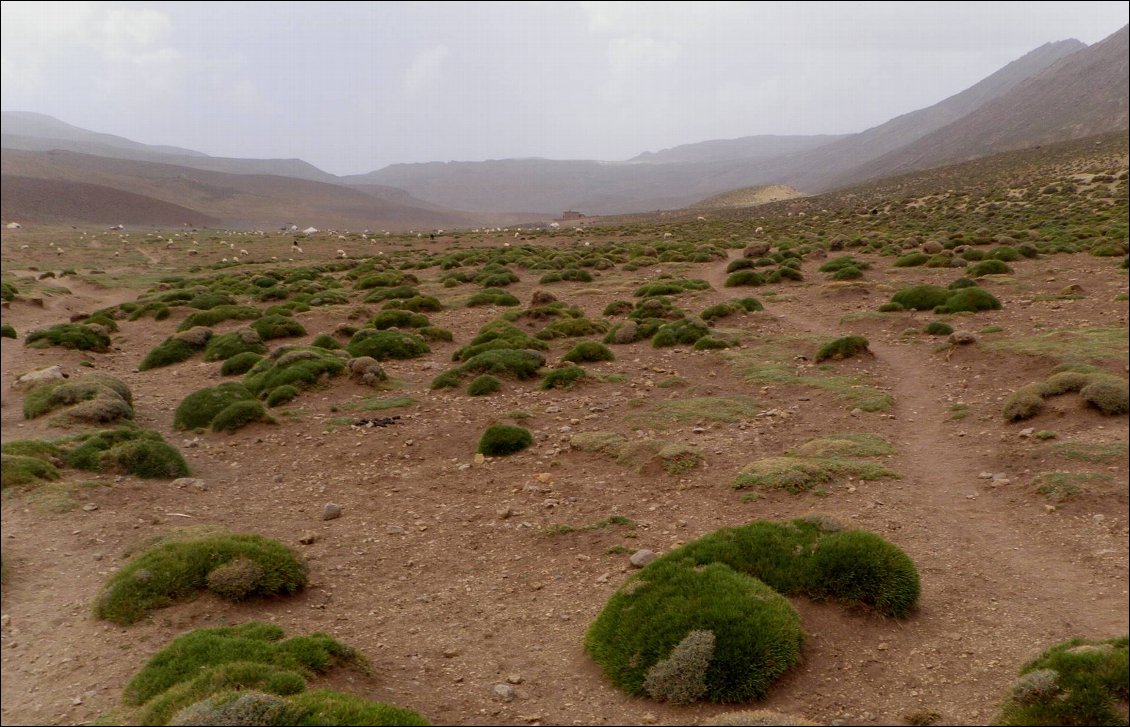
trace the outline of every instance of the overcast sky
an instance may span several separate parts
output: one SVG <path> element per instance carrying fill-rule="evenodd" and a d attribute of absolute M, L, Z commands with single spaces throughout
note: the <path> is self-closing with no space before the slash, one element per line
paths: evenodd
<path fill-rule="evenodd" d="M 759 134 L 821 134 L 857 132 L 959 92 L 1042 43 L 1074 37 L 1091 45 L 1128 23 L 1128 2 L 1117 2 L 685 3 L 526 2 L 486 3 L 3 2 L 1 27 L 2 109 L 42 112 L 81 127 L 153 144 L 172 144 L 220 156 L 301 158 L 335 174 L 364 173 L 391 163 L 537 156 L 615 160 L 684 143 Z"/>

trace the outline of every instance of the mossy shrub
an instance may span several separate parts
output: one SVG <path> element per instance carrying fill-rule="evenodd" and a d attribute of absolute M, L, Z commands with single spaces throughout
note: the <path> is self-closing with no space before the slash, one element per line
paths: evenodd
<path fill-rule="evenodd" d="M 60 475 L 56 467 L 50 462 L 38 457 L 4 453 L 0 457 L 0 488 L 6 488 L 14 486 L 20 486 L 59 479 Z"/>
<path fill-rule="evenodd" d="M 306 583 L 307 566 L 296 554 L 280 542 L 257 535 L 210 532 L 199 536 L 175 537 L 156 545 L 133 558 L 109 579 L 95 603 L 95 616 L 126 626 L 143 618 L 152 610 L 168 606 L 186 599 L 207 588 L 209 573 L 238 559 L 248 560 L 257 565 L 262 573 L 257 581 L 245 590 L 244 597 L 261 597 L 292 594 L 302 589 Z"/>
<path fill-rule="evenodd" d="M 403 299 L 395 299 L 385 303 L 384 308 L 408 311 L 416 313 L 427 312 L 438 312 L 443 310 L 443 306 L 438 299 L 432 296 L 422 295 L 417 295 Z"/>
<path fill-rule="evenodd" d="M 63 415 L 68 420 L 86 423 L 105 424 L 133 418 L 132 395 L 128 386 L 117 378 L 101 373 L 90 373 L 65 382 L 53 382 L 35 387 L 26 393 L 23 404 L 24 418 L 33 419 L 57 410 L 64 410 Z"/>
<path fill-rule="evenodd" d="M 148 352 L 138 367 L 140 371 L 146 371 L 155 368 L 163 367 L 184 361 L 194 355 L 199 349 L 185 341 L 174 337 L 169 337 Z"/>
<path fill-rule="evenodd" d="M 262 340 L 268 340 L 289 337 L 300 337 L 306 335 L 306 330 L 298 321 L 290 317 L 276 314 L 266 315 L 251 323 L 249 327 L 256 331 Z"/>
<path fill-rule="evenodd" d="M 429 325 L 417 329 L 416 333 L 426 341 L 439 342 L 452 342 L 454 339 L 451 331 L 441 327 Z"/>
<path fill-rule="evenodd" d="M 1014 393 L 1007 398 L 1003 407 L 1003 415 L 1006 420 L 1013 422 L 1035 417 L 1041 411 L 1044 403 L 1040 388 L 1038 385 L 1024 387 Z"/>
<path fill-rule="evenodd" d="M 922 310 L 932 310 L 946 302 L 952 292 L 939 286 L 923 284 L 900 290 L 892 296 L 891 302 L 901 305 L 903 309 Z"/>
<path fill-rule="evenodd" d="M 488 428 L 481 437 L 477 450 L 481 454 L 488 456 L 506 456 L 523 450 L 532 445 L 532 437 L 529 431 L 523 428 L 509 425 L 495 425 Z"/>
<path fill-rule="evenodd" d="M 318 633 L 283 640 L 284 632 L 278 626 L 252 621 L 237 626 L 194 630 L 179 637 L 154 655 L 126 686 L 123 697 L 125 704 L 141 708 L 133 721 L 142 724 L 161 725 L 171 723 L 196 724 L 265 724 L 269 722 L 237 721 L 239 717 L 266 716 L 275 712 L 264 708 L 269 699 L 304 693 L 308 678 L 325 673 L 336 666 L 357 664 L 358 658 L 354 651 L 326 635 Z M 215 695 L 217 699 L 216 707 L 225 702 L 223 694 L 262 695 L 244 706 L 246 711 L 227 709 L 220 712 L 196 709 L 195 720 L 188 715 L 179 718 L 178 712 Z M 277 724 L 299 724 L 295 719 L 287 719 Z"/>
<path fill-rule="evenodd" d="M 467 373 L 505 375 L 522 380 L 535 378 L 545 362 L 544 356 L 535 351 L 512 349 L 496 349 L 484 351 L 473 356 L 464 362 L 458 369 L 460 374 Z"/>
<path fill-rule="evenodd" d="M 254 400 L 254 394 L 241 383 L 227 382 L 220 385 L 199 390 L 188 395 L 178 406 L 174 413 L 174 428 L 188 430 L 209 427 L 216 416 L 230 405 L 240 401 Z"/>
<path fill-rule="evenodd" d="M 562 360 L 571 363 L 578 363 L 605 361 L 612 361 L 615 357 L 611 350 L 607 346 L 595 341 L 584 341 L 579 343 L 564 355 Z"/>
<path fill-rule="evenodd" d="M 921 252 L 914 252 L 899 257 L 893 262 L 894 267 L 916 267 L 925 265 L 930 260 L 930 256 Z"/>
<path fill-rule="evenodd" d="M 859 279 L 863 277 L 863 272 L 859 268 L 852 266 L 847 266 L 837 270 L 830 275 L 831 279 L 835 281 L 847 281 Z"/>
<path fill-rule="evenodd" d="M 217 413 L 211 422 L 211 430 L 218 432 L 233 432 L 249 424 L 262 421 L 269 423 L 273 421 L 261 403 L 254 399 L 234 402 Z"/>
<path fill-rule="evenodd" d="M 116 444 L 102 453 L 99 459 L 99 470 L 104 471 L 116 471 L 144 478 L 157 478 L 170 479 L 189 476 L 190 471 L 184 459 L 177 449 L 170 445 L 158 435 L 154 437 L 140 437 Z"/>
<path fill-rule="evenodd" d="M 618 300 L 607 305 L 602 312 L 603 317 L 611 317 L 625 315 L 631 312 L 634 306 L 630 301 Z"/>
<path fill-rule="evenodd" d="M 260 309 L 252 306 L 234 305 L 221 305 L 207 310 L 199 311 L 188 316 L 178 325 L 177 331 L 183 331 L 196 326 L 212 327 L 225 320 L 256 320 L 264 313 Z"/>
<path fill-rule="evenodd" d="M 703 322 L 684 318 L 661 326 L 657 329 L 651 340 L 652 346 L 656 348 L 667 347 L 677 345 L 694 345 L 699 339 L 710 334 L 710 328 Z"/>
<path fill-rule="evenodd" d="M 405 310 L 392 310 L 386 309 L 379 312 L 368 324 L 379 331 L 391 328 L 421 328 L 429 325 L 430 321 L 425 315 Z"/>
<path fill-rule="evenodd" d="M 318 335 L 311 341 L 310 345 L 329 350 L 338 350 L 342 348 L 341 343 L 336 340 L 332 335 L 323 333 Z"/>
<path fill-rule="evenodd" d="M 932 321 L 924 327 L 924 332 L 929 335 L 938 336 L 948 335 L 954 332 L 953 327 L 946 323 L 941 321 Z"/>
<path fill-rule="evenodd" d="M 507 307 L 520 305 L 519 299 L 513 295 L 507 292 L 497 288 L 487 288 L 471 296 L 467 301 L 467 305 L 472 307 L 490 305 Z"/>
<path fill-rule="evenodd" d="M 0 338 L 9 338 L 14 339 L 18 338 L 15 328 L 10 324 L 5 323 L 0 325 Z"/>
<path fill-rule="evenodd" d="M 733 340 L 719 336 L 707 335 L 697 340 L 693 347 L 694 350 L 699 351 L 720 350 L 730 348 L 736 344 Z"/>
<path fill-rule="evenodd" d="M 992 294 L 980 287 L 967 287 L 952 292 L 947 298 L 945 302 L 935 307 L 933 312 L 942 313 L 975 312 L 985 310 L 998 310 L 1002 307 L 1000 302 Z"/>
<path fill-rule="evenodd" d="M 429 721 L 417 712 L 385 703 L 369 701 L 349 694 L 325 690 L 318 690 L 301 693 L 288 698 L 288 709 L 284 720 L 277 724 L 301 727 L 316 727 L 320 725 L 331 725 L 352 726 L 369 725 L 381 727 L 429 725 Z"/>
<path fill-rule="evenodd" d="M 240 354 L 249 352 L 261 355 L 267 353 L 267 348 L 258 332 L 251 328 L 247 328 L 213 336 L 204 347 L 204 361 L 226 360 Z"/>
<path fill-rule="evenodd" d="M 874 606 L 880 612 L 899 618 L 906 617 L 917 603 L 920 593 L 919 573 L 910 558 L 900 549 L 879 536 L 869 532 L 845 530 L 827 535 L 818 543 L 808 565 L 807 585 L 804 591 L 811 597 L 827 597 Z"/>
<path fill-rule="evenodd" d="M 967 270 L 967 274 L 971 277 L 981 277 L 987 275 L 992 275 L 1007 274 L 1012 272 L 1012 268 L 1003 261 L 996 259 L 986 259 L 971 265 Z"/>
<path fill-rule="evenodd" d="M 240 375 L 244 374 L 256 365 L 259 361 L 263 360 L 264 357 L 258 353 L 251 351 L 242 352 L 224 360 L 221 366 L 221 374 L 225 376 Z"/>
<path fill-rule="evenodd" d="M 751 269 L 745 269 L 729 274 L 724 283 L 725 287 L 738 287 L 747 286 L 754 287 L 762 285 L 766 282 L 764 277 L 756 271 Z"/>
<path fill-rule="evenodd" d="M 423 339 L 416 335 L 398 331 L 381 331 L 369 329 L 361 329 L 353 335 L 345 348 L 352 357 L 370 356 L 378 361 L 392 359 L 411 359 L 430 353 L 430 349 Z"/>
<path fill-rule="evenodd" d="M 467 393 L 472 396 L 482 396 L 497 392 L 502 389 L 502 382 L 497 378 L 488 374 L 483 374 L 472 380 L 468 386 Z"/>
<path fill-rule="evenodd" d="M 839 360 L 853 357 L 869 351 L 869 341 L 863 336 L 854 335 L 838 338 L 825 344 L 820 348 L 815 357 L 817 363 L 828 359 Z"/>
<path fill-rule="evenodd" d="M 24 342 L 26 346 L 37 348 L 56 346 L 71 349 L 104 353 L 109 350 L 111 343 L 110 336 L 99 328 L 79 323 L 64 323 L 29 332 L 25 337 Z"/>
<path fill-rule="evenodd" d="M 716 702 L 743 702 L 764 697 L 773 683 L 797 662 L 804 637 L 797 614 L 785 598 L 760 581 L 718 562 L 702 566 L 687 559 L 666 557 L 656 561 L 626 582 L 613 596 L 586 633 L 584 647 L 612 682 L 631 695 L 646 695 L 649 681 L 682 682 L 676 693 Z M 708 661 L 685 658 L 682 670 L 670 675 L 670 659 L 693 631 L 713 633 L 713 651 Z"/>
<path fill-rule="evenodd" d="M 275 388 L 270 391 L 266 399 L 266 403 L 268 407 L 275 407 L 284 405 L 292 401 L 300 395 L 300 389 L 292 385 L 283 385 Z"/>
<path fill-rule="evenodd" d="M 244 384 L 254 395 L 265 396 L 280 386 L 290 385 L 302 389 L 314 387 L 343 372 L 347 366 L 342 353 L 314 347 L 305 346 L 289 346 L 280 348 L 254 365 L 244 377 Z"/>
<path fill-rule="evenodd" d="M 1113 376 L 1098 376 L 1080 390 L 1080 396 L 1091 406 L 1097 409 L 1104 414 L 1110 416 L 1125 414 L 1130 410 L 1130 392 L 1127 381 Z"/>
<path fill-rule="evenodd" d="M 755 268 L 755 263 L 753 259 L 743 257 L 735 259 L 728 263 L 725 269 L 726 274 L 730 274 L 741 270 Z"/>
<path fill-rule="evenodd" d="M 544 390 L 557 389 L 570 389 L 578 382 L 585 378 L 586 374 L 582 367 L 574 365 L 570 365 L 554 369 L 548 372 L 541 383 L 540 388 Z"/>
<path fill-rule="evenodd" d="M 1124 636 L 1103 641 L 1075 639 L 1053 646 L 1023 667 L 995 721 L 998 725 L 1125 725 L 1128 694 L 1128 638 Z"/>

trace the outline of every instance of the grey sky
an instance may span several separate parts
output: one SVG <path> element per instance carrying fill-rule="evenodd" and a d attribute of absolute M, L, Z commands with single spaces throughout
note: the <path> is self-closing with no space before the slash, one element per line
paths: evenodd
<path fill-rule="evenodd" d="M 172 144 L 224 156 L 301 158 L 335 174 L 362 173 L 391 163 L 533 156 L 616 160 L 684 143 L 757 134 L 852 133 L 953 95 L 1044 42 L 1075 37 L 1090 45 L 1128 23 L 1128 3 L 1122 2 L 820 3 L 550 3 L 281 3 L 197 2 L 65 3 L 3 2 L 1 27 L 2 109 L 43 112 L 82 127 L 154 144 Z"/>

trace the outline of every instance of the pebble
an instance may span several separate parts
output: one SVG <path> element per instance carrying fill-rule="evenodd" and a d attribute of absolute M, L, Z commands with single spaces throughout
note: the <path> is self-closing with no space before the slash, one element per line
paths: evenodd
<path fill-rule="evenodd" d="M 315 543 L 319 538 L 319 534 L 311 532 L 306 532 L 301 535 L 298 540 L 299 544 L 308 545 Z"/>
<path fill-rule="evenodd" d="M 83 505 L 82 510 L 89 512 L 97 511 L 99 507 L 96 503 L 91 502 Z"/>
<path fill-rule="evenodd" d="M 509 684 L 516 685 L 523 683 L 523 678 L 521 674 L 517 673 L 512 673 L 507 676 L 507 681 Z"/>
<path fill-rule="evenodd" d="M 1031 427 L 1020 430 L 1017 435 L 1022 438 L 1028 438 L 1032 437 L 1035 431 L 1033 427 Z"/>
<path fill-rule="evenodd" d="M 342 514 L 342 508 L 339 504 L 332 503 L 326 503 L 323 509 L 322 518 L 324 520 L 330 520 L 339 518 Z"/>
<path fill-rule="evenodd" d="M 632 554 L 629 559 L 630 562 L 634 567 L 641 568 L 655 560 L 658 557 L 654 551 L 647 549 L 641 549 Z"/>
<path fill-rule="evenodd" d="M 208 491 L 208 484 L 203 479 L 187 477 L 175 479 L 172 483 L 173 486 L 181 489 L 190 488 L 200 491 Z"/>
<path fill-rule="evenodd" d="M 450 659 L 459 656 L 460 652 L 457 648 L 449 647 L 443 651 L 444 658 Z"/>
<path fill-rule="evenodd" d="M 385 530 L 386 534 L 395 535 L 404 535 L 406 532 L 404 528 L 396 525 L 388 525 Z"/>
<path fill-rule="evenodd" d="M 990 472 L 983 471 L 978 475 L 979 479 L 992 479 L 994 475 Z"/>
<path fill-rule="evenodd" d="M 864 413 L 862 409 L 858 408 L 854 408 L 848 413 L 854 417 L 859 417 Z"/>
<path fill-rule="evenodd" d="M 493 692 L 495 696 L 505 702 L 511 702 L 515 697 L 515 691 L 512 685 L 506 684 L 498 684 L 493 687 Z"/>

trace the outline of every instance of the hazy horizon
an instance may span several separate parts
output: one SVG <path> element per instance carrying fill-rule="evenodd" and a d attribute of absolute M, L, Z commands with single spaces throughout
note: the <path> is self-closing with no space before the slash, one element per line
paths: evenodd
<path fill-rule="evenodd" d="M 1126 2 L 980 3 L 379 3 L 4 3 L 0 20 L 1 108 L 47 114 L 73 125 L 150 144 L 180 146 L 216 156 L 299 158 L 334 174 L 361 174 L 395 163 L 537 157 L 615 161 L 683 144 L 754 135 L 852 134 L 954 95 L 1042 44 L 1074 38 L 1093 45 L 1128 23 Z"/>

